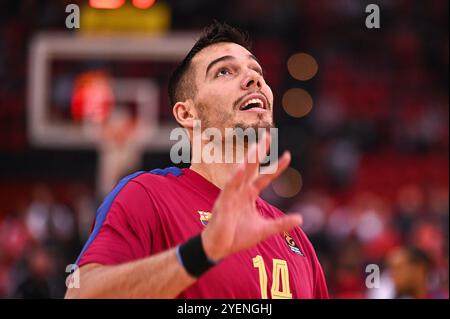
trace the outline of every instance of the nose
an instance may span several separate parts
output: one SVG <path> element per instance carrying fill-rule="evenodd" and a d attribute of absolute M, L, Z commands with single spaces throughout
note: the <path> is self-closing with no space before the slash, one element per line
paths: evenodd
<path fill-rule="evenodd" d="M 257 72 L 253 70 L 250 70 L 246 75 L 241 84 L 242 89 L 247 90 L 253 88 L 261 89 L 262 87 L 262 80 L 261 75 Z"/>

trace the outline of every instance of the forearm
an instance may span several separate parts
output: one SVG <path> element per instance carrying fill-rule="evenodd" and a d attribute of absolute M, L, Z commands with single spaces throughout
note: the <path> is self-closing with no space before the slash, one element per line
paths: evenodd
<path fill-rule="evenodd" d="M 174 248 L 159 254 L 139 260 L 119 265 L 109 266 L 100 266 L 83 273 L 83 266 L 80 270 L 80 288 L 73 288 L 69 289 L 66 295 L 67 298 L 174 298 L 189 286 L 197 280 L 189 275 L 177 259 Z"/>

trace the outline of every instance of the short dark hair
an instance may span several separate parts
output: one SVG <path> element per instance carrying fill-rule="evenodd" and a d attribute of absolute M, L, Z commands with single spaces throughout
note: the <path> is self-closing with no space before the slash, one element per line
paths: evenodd
<path fill-rule="evenodd" d="M 428 271 L 432 266 L 433 262 L 429 255 L 424 251 L 414 246 L 407 246 L 406 249 L 407 255 L 408 253 L 409 261 L 413 264 L 417 265 L 421 265 L 424 266 Z"/>
<path fill-rule="evenodd" d="M 169 80 L 168 88 L 169 98 L 172 107 L 177 101 L 184 101 L 195 94 L 196 88 L 194 78 L 190 69 L 192 60 L 195 55 L 203 49 L 211 45 L 222 42 L 229 42 L 238 44 L 250 51 L 251 45 L 248 33 L 231 26 L 225 23 L 214 21 L 212 24 L 205 28 L 202 35 L 195 44 L 186 56 L 174 71 Z"/>

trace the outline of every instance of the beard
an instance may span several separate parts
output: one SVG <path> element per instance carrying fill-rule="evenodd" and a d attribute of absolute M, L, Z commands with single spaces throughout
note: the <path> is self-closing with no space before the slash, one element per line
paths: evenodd
<path fill-rule="evenodd" d="M 272 120 L 264 120 L 264 118 L 263 114 L 257 114 L 258 120 L 252 123 L 244 122 L 239 122 L 235 123 L 233 128 L 240 128 L 244 130 L 250 128 L 254 129 L 256 131 L 260 128 L 271 129 L 269 128 L 274 128 L 275 126 Z"/>
<path fill-rule="evenodd" d="M 245 130 L 250 129 L 254 131 L 256 135 L 256 143 L 259 143 L 260 137 L 258 129 L 265 129 L 268 134 L 271 128 L 275 128 L 273 121 L 271 121 L 263 120 L 263 116 L 262 114 L 258 114 L 258 121 L 253 123 L 239 122 L 235 124 L 234 128 L 239 128 L 245 131 Z"/>
<path fill-rule="evenodd" d="M 240 128 L 244 130 L 250 128 L 254 129 L 256 132 L 260 128 L 264 128 L 269 129 L 275 127 L 274 123 L 272 119 L 268 120 L 264 119 L 264 114 L 257 114 L 257 120 L 251 122 L 235 121 L 234 117 L 236 113 L 230 112 L 221 112 L 217 110 L 214 110 L 203 104 L 199 103 L 195 106 L 197 106 L 198 115 L 201 122 L 202 128 L 218 128 L 222 129 L 229 128 Z"/>
<path fill-rule="evenodd" d="M 256 119 L 252 119 L 251 121 L 237 121 L 235 118 L 238 111 L 224 112 L 217 109 L 213 109 L 203 104 L 197 104 L 198 119 L 200 120 L 202 131 L 212 128 L 220 129 L 222 136 L 221 143 L 226 142 L 228 135 L 225 129 L 232 129 L 236 135 L 232 140 L 235 147 L 240 139 L 243 142 L 245 147 L 247 148 L 251 142 L 248 135 L 248 129 L 254 132 L 255 141 L 253 142 L 259 143 L 261 135 L 260 134 L 260 129 L 265 129 L 267 133 L 271 134 L 270 128 L 275 128 L 275 126 L 272 118 L 267 119 L 265 114 L 256 114 Z"/>
<path fill-rule="evenodd" d="M 211 120 L 211 114 L 208 116 L 199 112 L 199 118 L 201 121 L 202 130 L 205 130 L 209 128 L 216 128 L 220 129 L 224 140 L 228 137 L 225 129 L 230 128 L 235 132 L 237 137 L 241 137 L 244 144 L 246 148 L 249 142 L 248 137 L 244 134 L 248 134 L 248 129 L 254 132 L 256 138 L 255 142 L 259 144 L 260 137 L 259 130 L 264 128 L 268 134 L 271 128 L 275 128 L 273 121 L 265 119 L 263 114 L 257 114 L 257 120 L 253 120 L 252 122 L 235 121 L 232 113 L 227 113 L 223 112 L 214 116 L 214 120 Z M 233 139 L 233 143 L 237 143 L 237 141 Z"/>

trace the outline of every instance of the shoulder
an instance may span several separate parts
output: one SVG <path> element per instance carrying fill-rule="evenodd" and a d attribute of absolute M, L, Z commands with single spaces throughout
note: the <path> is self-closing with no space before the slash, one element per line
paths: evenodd
<path fill-rule="evenodd" d="M 170 176 L 180 176 L 183 170 L 176 168 L 169 168 L 167 169 L 160 169 L 149 171 L 139 171 L 122 178 L 105 198 L 96 213 L 96 219 L 100 218 L 101 225 L 105 219 L 111 220 L 116 219 L 121 223 L 125 219 L 142 217 L 147 219 L 149 211 L 156 212 L 160 200 L 167 197 L 169 187 L 175 183 Z"/>
<path fill-rule="evenodd" d="M 124 177 L 118 182 L 114 188 L 105 199 L 105 202 L 115 201 L 118 202 L 127 202 L 129 201 L 138 202 L 142 200 L 147 201 L 152 199 L 152 197 L 162 193 L 166 190 L 172 188 L 177 181 L 176 179 L 183 174 L 182 170 L 176 167 L 171 167 L 163 169 L 156 169 L 149 171 L 139 171 Z"/>
<path fill-rule="evenodd" d="M 257 200 L 257 204 L 264 212 L 267 217 L 271 218 L 275 218 L 286 215 L 285 214 L 285 213 L 278 208 L 272 205 L 266 201 L 261 198 L 258 198 Z"/>
<path fill-rule="evenodd" d="M 310 258 L 317 259 L 316 254 L 312 244 L 305 232 L 299 226 L 292 229 L 289 233 L 296 239 L 300 242 L 302 246 L 306 251 Z M 258 202 L 260 206 L 264 208 L 265 211 L 268 216 L 267 217 L 273 218 L 277 218 L 286 215 L 286 213 L 282 211 L 278 208 L 259 198 Z"/>
<path fill-rule="evenodd" d="M 169 168 L 159 169 L 159 168 L 148 171 L 142 171 L 134 174 L 138 174 L 132 179 L 133 181 L 142 184 L 145 188 L 145 186 L 149 186 L 165 184 L 172 184 L 176 182 L 178 177 L 182 176 L 184 174 L 183 170 L 177 167 L 167 167 Z"/>
<path fill-rule="evenodd" d="M 156 190 L 169 186 L 176 184 L 178 180 L 178 178 L 184 174 L 183 170 L 177 167 L 167 167 L 169 168 L 159 169 L 159 168 L 148 171 L 139 171 L 128 176 L 123 178 L 118 184 L 119 185 L 122 183 L 133 185 L 134 184 L 139 184 L 142 188 L 147 190 L 151 189 Z"/>

